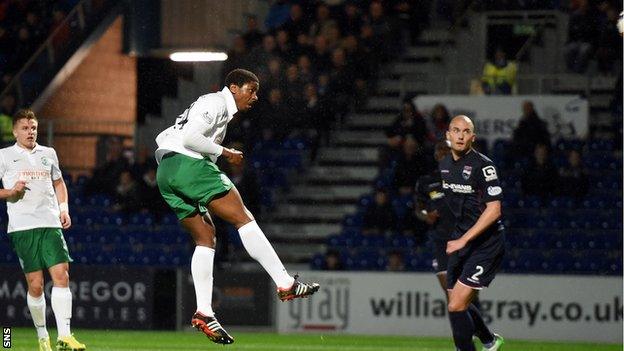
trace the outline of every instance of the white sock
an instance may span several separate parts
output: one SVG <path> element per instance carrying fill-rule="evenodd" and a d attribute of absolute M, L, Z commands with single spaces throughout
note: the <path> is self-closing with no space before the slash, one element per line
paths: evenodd
<path fill-rule="evenodd" d="M 242 226 L 238 230 L 242 242 L 246 250 L 252 258 L 259 262 L 271 277 L 278 288 L 290 288 L 295 281 L 287 272 L 284 266 L 266 237 L 256 222 L 252 221 Z"/>
<path fill-rule="evenodd" d="M 70 326 L 70 322 L 72 314 L 72 295 L 71 290 L 67 287 L 63 288 L 59 287 L 52 287 L 51 300 L 52 309 L 54 313 L 56 321 L 58 334 L 59 338 L 71 335 Z"/>
<path fill-rule="evenodd" d="M 195 289 L 197 307 L 197 311 L 206 316 L 214 317 L 214 313 L 212 309 L 213 281 L 213 265 L 215 253 L 214 249 L 204 246 L 196 246 L 191 261 L 191 271 Z"/>
<path fill-rule="evenodd" d="M 27 303 L 32 319 L 37 331 L 38 338 L 48 338 L 49 336 L 46 326 L 46 302 L 44 294 L 43 294 L 38 297 L 33 297 L 28 292 L 27 297 Z"/>

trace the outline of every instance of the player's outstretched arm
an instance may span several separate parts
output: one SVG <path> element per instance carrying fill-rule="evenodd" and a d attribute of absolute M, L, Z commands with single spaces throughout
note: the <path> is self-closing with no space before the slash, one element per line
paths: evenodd
<path fill-rule="evenodd" d="M 53 181 L 53 184 L 59 205 L 60 213 L 60 218 L 61 224 L 63 229 L 67 229 L 71 227 L 71 219 L 69 215 L 68 200 L 68 193 L 66 185 L 62 177 Z"/>

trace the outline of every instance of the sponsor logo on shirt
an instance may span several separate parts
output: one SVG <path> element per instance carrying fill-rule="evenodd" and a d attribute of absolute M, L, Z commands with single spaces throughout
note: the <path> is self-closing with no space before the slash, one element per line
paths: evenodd
<path fill-rule="evenodd" d="M 42 180 L 50 180 L 51 176 L 51 175 L 50 171 L 34 170 L 24 170 L 19 172 L 18 173 L 18 179 L 21 180 L 25 181 Z"/>
<path fill-rule="evenodd" d="M 491 196 L 495 196 L 501 194 L 502 192 L 502 188 L 499 186 L 489 186 L 487 189 L 487 193 Z"/>
<path fill-rule="evenodd" d="M 483 168 L 482 171 L 485 178 L 486 183 L 487 182 L 498 179 L 497 176 L 496 170 L 494 166 L 490 165 Z"/>
<path fill-rule="evenodd" d="M 472 168 L 471 166 L 466 165 L 463 170 L 462 173 L 462 177 L 466 180 L 468 180 L 471 174 Z"/>
<path fill-rule="evenodd" d="M 443 169 L 442 168 L 441 173 L 449 173 L 449 170 L 445 169 Z"/>
<path fill-rule="evenodd" d="M 458 184 L 452 183 L 448 183 L 445 181 L 443 181 L 443 188 L 446 189 L 450 189 L 452 192 L 457 193 L 473 193 L 473 189 L 471 185 Z"/>

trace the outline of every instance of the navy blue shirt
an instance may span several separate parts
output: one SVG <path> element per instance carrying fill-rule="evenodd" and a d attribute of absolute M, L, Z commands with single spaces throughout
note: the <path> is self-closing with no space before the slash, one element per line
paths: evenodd
<path fill-rule="evenodd" d="M 422 204 L 425 209 L 429 212 L 434 211 L 438 212 L 439 217 L 431 228 L 435 236 L 434 240 L 446 241 L 450 240 L 450 234 L 455 230 L 455 219 L 444 199 L 445 195 L 442 188 L 442 181 L 439 170 L 435 170 L 429 174 L 421 176 L 418 180 L 416 186 L 416 201 Z"/>
<path fill-rule="evenodd" d="M 481 153 L 472 149 L 458 160 L 453 159 L 451 153 L 439 162 L 439 169 L 442 180 L 442 187 L 445 194 L 445 200 L 456 221 L 455 229 L 451 239 L 457 239 L 469 230 L 477 221 L 485 209 L 486 203 L 502 199 L 502 189 L 496 168 L 491 160 Z M 476 238 L 471 242 L 484 242 L 499 231 L 504 230 L 500 218 Z"/>

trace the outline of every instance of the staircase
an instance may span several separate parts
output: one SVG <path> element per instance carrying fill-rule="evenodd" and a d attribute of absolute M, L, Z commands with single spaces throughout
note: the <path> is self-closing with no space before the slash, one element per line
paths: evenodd
<path fill-rule="evenodd" d="M 446 30 L 431 29 L 423 32 L 417 46 L 409 47 L 401 58 L 388 64 L 380 74 L 376 92 L 369 98 L 366 108 L 348 116 L 346 124 L 333 132 L 330 144 L 320 149 L 316 162 L 293 184 L 291 192 L 285 195 L 279 200 L 274 213 L 262 225 L 279 254 L 287 262 L 308 262 L 314 253 L 323 251 L 326 236 L 341 232 L 342 222 L 346 215 L 355 213 L 360 197 L 371 192 L 374 182 L 378 175 L 379 148 L 386 143 L 385 130 L 398 115 L 403 97 L 436 92 L 432 88 L 436 87 L 436 79 L 446 71 L 442 44 L 452 44 L 453 40 Z"/>

